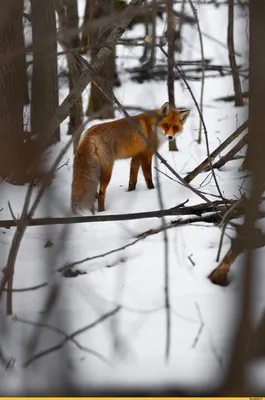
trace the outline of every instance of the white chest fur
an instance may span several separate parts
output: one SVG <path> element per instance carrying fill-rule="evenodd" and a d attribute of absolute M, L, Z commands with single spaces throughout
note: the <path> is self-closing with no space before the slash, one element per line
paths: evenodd
<path fill-rule="evenodd" d="M 157 127 L 154 127 L 153 129 L 154 135 L 156 135 L 158 142 L 159 140 L 159 145 L 163 145 L 162 144 L 167 141 L 167 138 L 164 132 L 161 128 Z"/>

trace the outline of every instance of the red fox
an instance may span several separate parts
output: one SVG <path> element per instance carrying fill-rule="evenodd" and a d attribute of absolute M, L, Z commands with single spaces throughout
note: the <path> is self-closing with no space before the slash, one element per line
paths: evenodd
<path fill-rule="evenodd" d="M 148 190 L 154 188 L 151 166 L 152 163 L 153 151 L 125 117 L 112 122 L 108 122 L 92 126 L 85 133 L 81 139 L 76 152 L 74 160 L 72 190 L 72 209 L 74 213 L 82 213 L 86 211 L 94 212 L 94 200 L 98 197 L 98 211 L 104 211 L 105 207 L 104 203 L 105 199 L 106 190 L 111 178 L 114 161 L 118 159 L 132 158 L 131 163 L 128 191 L 133 191 L 136 187 L 138 172 L 141 165 Z M 180 111 L 172 108 L 168 101 L 160 109 L 130 117 L 134 121 L 141 130 L 144 136 L 154 143 L 156 148 L 159 148 L 161 144 L 167 140 L 173 140 L 175 135 L 181 133 L 184 124 L 189 115 L 190 111 L 186 110 Z M 97 190 L 98 183 L 100 183 L 100 188 L 97 196 Z"/>

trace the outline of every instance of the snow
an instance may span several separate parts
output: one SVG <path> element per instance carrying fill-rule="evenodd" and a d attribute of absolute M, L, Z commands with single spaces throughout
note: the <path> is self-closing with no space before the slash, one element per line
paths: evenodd
<path fill-rule="evenodd" d="M 225 288 L 214 286 L 206 278 L 216 265 L 216 257 L 221 230 L 210 224 L 194 224 L 168 230 L 171 322 L 171 344 L 169 362 L 165 363 L 166 322 L 164 284 L 164 244 L 163 233 L 150 236 L 119 252 L 78 265 L 77 269 L 86 273 L 74 278 L 65 278 L 56 270 L 67 263 L 102 254 L 132 242 L 139 233 L 162 225 L 158 218 L 129 221 L 85 223 L 68 226 L 28 227 L 22 241 L 15 268 L 14 288 L 25 288 L 48 282 L 47 286 L 37 290 L 13 294 L 14 317 L 5 317 L 4 298 L 1 303 L 1 347 L 6 354 L 16 359 L 14 369 L 4 371 L 0 363 L 0 386 L 9 396 L 31 389 L 46 390 L 48 382 L 50 392 L 62 388 L 65 382 L 64 375 L 69 374 L 72 382 L 81 388 L 125 386 L 150 384 L 156 386 L 174 383 L 191 388 L 213 388 L 218 386 L 224 377 L 232 345 L 233 328 L 238 316 L 236 307 L 242 279 L 240 272 L 241 255 L 231 269 L 231 285 Z M 111 365 L 77 347 L 71 340 L 61 349 L 35 361 L 26 368 L 22 366 L 28 358 L 26 348 L 36 328 L 18 320 L 41 321 L 49 293 L 54 285 L 58 285 L 59 293 L 45 323 L 61 329 L 69 334 L 91 323 L 121 304 L 121 310 L 111 318 L 75 338 L 80 344 L 100 353 Z M 214 102 L 215 98 L 234 93 L 231 76 L 205 79 L 204 100 L 204 115 L 211 151 L 247 119 L 247 107 L 235 108 L 232 103 Z M 200 146 L 196 142 L 199 123 L 198 114 L 188 90 L 180 81 L 175 81 L 176 104 L 191 109 L 191 114 L 177 142 L 180 152 L 168 152 L 166 143 L 159 152 L 177 172 L 183 177 L 206 157 L 205 138 Z M 116 161 L 106 197 L 106 215 L 111 214 L 157 210 L 159 206 L 157 189 L 148 191 L 140 171 L 136 192 L 127 193 L 130 160 Z M 68 163 L 58 170 L 52 184 L 46 192 L 35 216 L 70 216 L 70 194 L 73 157 L 71 148 L 59 164 Z M 138 84 L 129 80 L 128 74 L 121 74 L 122 86 L 114 90 L 121 104 L 152 109 L 161 106 L 167 99 L 166 81 Z M 227 8 L 208 5 L 197 7 L 202 31 L 226 43 Z M 240 160 L 229 163 L 216 173 L 221 190 L 226 198 L 238 199 L 246 184 Z M 189 199 L 188 205 L 202 203 L 201 199 L 188 189 L 160 173 L 159 177 L 165 209 Z M 27 187 L 16 187 L 2 181 L 0 203 L 1 219 L 11 218 L 7 204 L 9 199 L 16 216 L 21 213 Z M 185 50 L 178 58 L 190 60 L 201 57 L 197 30 L 184 26 Z M 64 339 L 64 335 L 47 328 L 37 328 L 37 345 L 34 354 L 59 343 Z M 205 58 L 211 58 L 216 63 L 228 64 L 228 50 L 204 37 Z M 133 49 L 118 45 L 117 52 L 120 71 L 134 65 L 142 50 L 139 46 Z M 242 54 L 239 63 L 246 59 L 245 51 L 247 16 L 238 14 L 236 21 L 236 50 Z M 191 183 L 195 187 L 204 190 L 209 198 L 218 193 L 210 173 L 202 173 Z M 15 229 L 0 229 L 0 248 L 4 267 Z M 52 147 L 46 158 L 48 165 L 53 161 L 67 141 L 65 121 L 62 125 L 62 141 Z M 265 294 L 260 284 L 255 295 L 254 307 L 257 322 L 264 309 Z M 200 96 L 201 82 L 188 81 L 197 100 Z M 253 373 L 253 384 L 262 385 L 262 373 Z M 229 238 L 225 235 L 221 257 L 231 244 Z M 128 38 L 142 33 L 138 25 L 134 30 L 127 33 Z M 259 264 L 257 271 L 260 283 L 265 277 L 264 271 Z M 159 22 L 158 33 L 163 33 L 166 22 Z M 83 95 L 85 108 L 89 93 L 89 86 Z M 60 101 L 68 94 L 64 87 L 60 93 Z M 164 55 L 157 49 L 158 60 L 165 60 Z M 159 164 L 159 169 L 172 177 L 165 167 Z M 52 247 L 44 248 L 48 239 L 53 243 Z M 166 217 L 166 223 L 177 218 Z M 263 365 L 255 367 L 257 371 L 264 369 Z M 242 81 L 245 90 L 248 82 Z M 116 118 L 122 115 L 117 111 Z"/>

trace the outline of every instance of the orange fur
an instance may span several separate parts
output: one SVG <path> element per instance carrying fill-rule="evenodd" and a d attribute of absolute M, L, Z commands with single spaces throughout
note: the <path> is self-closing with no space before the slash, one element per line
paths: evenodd
<path fill-rule="evenodd" d="M 105 211 L 104 203 L 106 190 L 111 178 L 112 171 L 115 160 L 127 158 L 132 158 L 131 163 L 128 191 L 134 190 L 136 187 L 138 172 L 141 164 L 147 187 L 150 189 L 154 188 L 151 167 L 152 163 L 153 151 L 125 117 L 112 122 L 108 122 L 93 126 L 86 131 L 79 144 L 74 159 L 74 164 L 72 190 L 72 208 L 75 213 L 82 212 L 89 210 L 93 212 L 94 208 L 94 201 L 97 196 L 97 187 L 100 182 L 100 187 L 98 195 L 98 211 Z M 162 143 L 167 139 L 171 140 L 182 131 L 184 123 L 189 115 L 189 110 L 180 111 L 172 108 L 169 103 L 165 103 L 159 110 L 156 110 L 131 117 L 148 140 L 155 142 L 155 147 L 159 148 Z"/>

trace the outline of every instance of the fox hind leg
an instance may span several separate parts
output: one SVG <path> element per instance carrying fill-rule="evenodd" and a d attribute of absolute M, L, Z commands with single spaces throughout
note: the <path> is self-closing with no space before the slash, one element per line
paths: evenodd
<path fill-rule="evenodd" d="M 141 159 L 141 165 L 143 173 L 146 183 L 148 189 L 153 189 L 154 187 L 153 181 L 152 178 L 152 155 L 147 155 L 149 156 L 142 156 Z"/>
<path fill-rule="evenodd" d="M 112 164 L 107 167 L 102 167 L 100 182 L 100 187 L 98 195 L 98 211 L 105 211 L 105 200 L 106 190 L 108 186 L 111 179 L 112 172 L 113 168 L 113 164 Z"/>
<path fill-rule="evenodd" d="M 138 173 L 140 165 L 140 156 L 136 156 L 132 157 L 130 168 L 130 176 L 129 180 L 128 191 L 132 191 L 135 190 L 137 182 Z"/>

